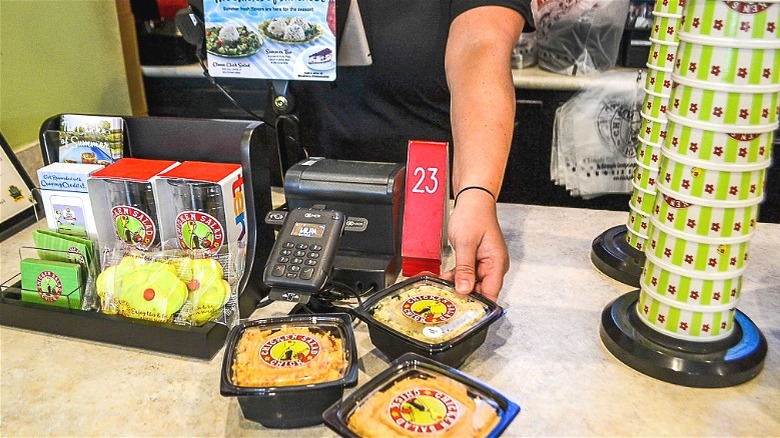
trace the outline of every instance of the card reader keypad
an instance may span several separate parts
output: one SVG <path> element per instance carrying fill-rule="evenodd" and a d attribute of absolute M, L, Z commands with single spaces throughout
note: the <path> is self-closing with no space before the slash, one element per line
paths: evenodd
<path fill-rule="evenodd" d="M 302 243 L 295 244 L 291 242 L 285 242 L 276 263 L 273 268 L 272 275 L 276 277 L 299 278 L 307 281 L 313 277 L 322 249 L 322 245 L 310 245 Z"/>

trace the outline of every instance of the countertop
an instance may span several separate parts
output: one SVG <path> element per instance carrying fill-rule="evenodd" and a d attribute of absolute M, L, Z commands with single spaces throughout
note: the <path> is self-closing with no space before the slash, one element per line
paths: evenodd
<path fill-rule="evenodd" d="M 506 316 L 492 326 L 485 343 L 460 368 L 464 372 L 493 386 L 523 408 L 503 436 L 780 436 L 780 257 L 780 224 L 760 224 L 750 243 L 750 260 L 744 275 L 743 298 L 738 308 L 754 322 L 766 337 L 769 349 L 762 373 L 742 385 L 718 389 L 701 389 L 675 385 L 646 376 L 624 365 L 605 348 L 599 337 L 600 315 L 608 303 L 633 289 L 604 275 L 593 266 L 589 257 L 592 240 L 607 229 L 625 222 L 628 213 L 563 208 L 499 204 L 499 215 L 511 256 L 511 267 L 498 303 L 507 309 Z M 207 361 L 174 356 L 9 328 L 0 326 L 0 436 L 336 436 L 324 426 L 293 430 L 270 430 L 243 418 L 236 400 L 220 396 L 218 386 L 222 353 Z M 364 323 L 356 327 L 361 384 L 385 368 L 388 361 L 371 345 Z M 17 247 L 30 243 L 30 228 L 1 244 L 2 274 L 8 277 L 18 270 Z M 285 314 L 287 304 L 277 303 L 257 311 L 251 318 Z"/>
<path fill-rule="evenodd" d="M 589 75 L 572 76 L 554 73 L 541 69 L 537 66 L 524 69 L 513 69 L 512 74 L 515 87 L 519 89 L 568 90 L 577 90 L 599 85 L 609 84 L 611 88 L 618 84 L 634 85 L 639 69 L 617 67 L 607 72 Z M 153 78 L 204 78 L 201 66 L 197 63 L 179 66 L 142 66 L 142 71 L 145 76 Z"/>

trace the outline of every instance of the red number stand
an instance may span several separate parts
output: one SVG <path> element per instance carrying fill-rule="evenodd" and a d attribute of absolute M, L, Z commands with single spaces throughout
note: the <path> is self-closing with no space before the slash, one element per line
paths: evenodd
<path fill-rule="evenodd" d="M 436 142 L 413 140 L 409 142 L 407 160 L 401 252 L 402 260 L 402 276 L 411 277 L 425 271 L 438 275 L 441 270 L 441 251 L 446 241 L 444 232 L 447 218 L 447 201 L 449 197 L 449 144 L 445 142 Z"/>

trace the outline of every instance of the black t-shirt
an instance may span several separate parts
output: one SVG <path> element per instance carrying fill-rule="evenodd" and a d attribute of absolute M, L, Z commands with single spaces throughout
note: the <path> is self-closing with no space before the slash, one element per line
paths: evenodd
<path fill-rule="evenodd" d="M 338 67 L 336 82 L 295 81 L 291 83 L 290 89 L 295 98 L 295 111 L 300 117 L 301 142 L 311 156 L 366 161 L 405 162 L 408 140 L 415 139 L 452 142 L 449 113 L 449 96 L 444 67 L 445 48 L 451 21 L 462 12 L 481 5 L 499 5 L 518 10 L 526 19 L 526 32 L 533 29 L 529 0 L 360 0 L 359 5 L 374 64 L 363 67 Z M 349 4 L 348 0 L 337 0 L 337 13 L 342 24 Z"/>

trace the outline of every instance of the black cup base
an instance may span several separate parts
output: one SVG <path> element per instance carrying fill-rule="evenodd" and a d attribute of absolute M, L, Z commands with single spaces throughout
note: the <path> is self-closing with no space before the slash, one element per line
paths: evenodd
<path fill-rule="evenodd" d="M 639 292 L 634 291 L 623 295 L 612 302 L 603 310 L 600 331 L 601 339 L 607 349 L 619 360 L 639 372 L 663 381 L 689 387 L 713 388 L 734 386 L 750 380 L 759 374 L 763 368 L 767 352 L 767 343 L 765 337 L 750 319 L 737 309 L 735 316 L 735 328 L 731 336 L 722 340 L 702 343 L 680 340 L 655 332 L 635 316 Z"/>
<path fill-rule="evenodd" d="M 645 262 L 645 254 L 629 245 L 626 239 L 627 229 L 624 224 L 607 229 L 592 242 L 591 260 L 596 267 L 606 275 L 615 280 L 633 287 L 639 287 L 640 278 Z"/>

